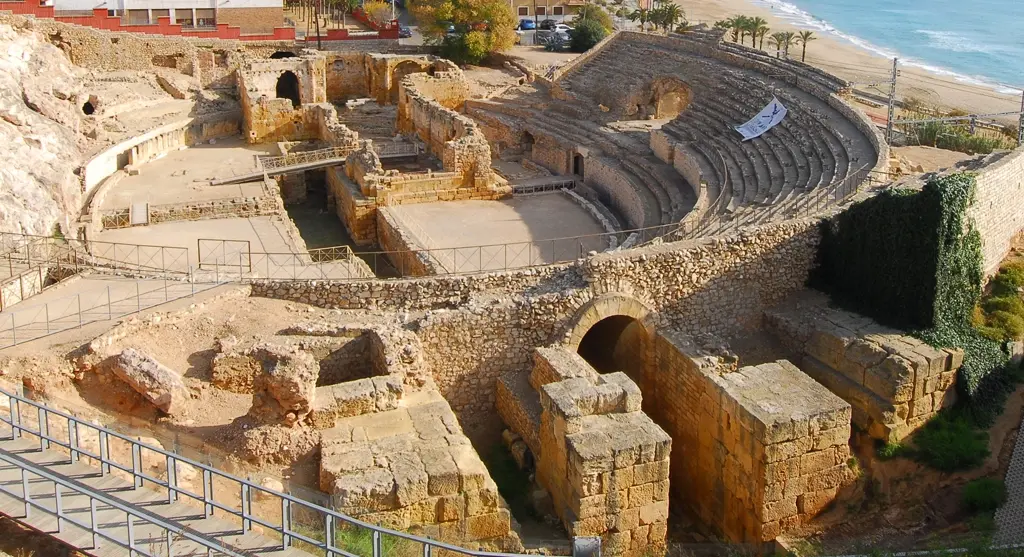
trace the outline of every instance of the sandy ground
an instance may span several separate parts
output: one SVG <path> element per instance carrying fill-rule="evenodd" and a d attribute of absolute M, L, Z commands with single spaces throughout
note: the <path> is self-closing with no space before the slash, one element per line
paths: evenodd
<path fill-rule="evenodd" d="M 922 172 L 932 172 L 950 168 L 962 161 L 974 158 L 974 156 L 963 153 L 925 146 L 908 146 L 892 148 L 895 154 L 905 159 L 915 166 L 919 165 Z"/>
<path fill-rule="evenodd" d="M 990 113 L 1016 111 L 1021 109 L 1021 97 L 1000 94 L 989 88 L 972 85 L 909 66 L 901 66 L 901 75 L 897 83 L 898 94 L 902 97 L 912 96 L 934 105 L 966 110 L 975 113 Z M 887 81 L 891 71 L 892 60 L 881 57 L 836 37 L 815 32 L 818 40 L 808 43 L 807 62 L 848 80 L 861 83 Z M 690 22 L 712 25 L 716 21 L 739 14 L 764 17 L 772 29 L 769 35 L 777 31 L 800 31 L 795 26 L 779 18 L 772 10 L 745 0 L 696 0 L 680 4 L 684 9 Z M 887 86 L 883 86 L 880 93 L 877 89 L 869 89 L 879 94 L 888 94 Z M 790 54 L 801 55 L 798 45 Z"/>

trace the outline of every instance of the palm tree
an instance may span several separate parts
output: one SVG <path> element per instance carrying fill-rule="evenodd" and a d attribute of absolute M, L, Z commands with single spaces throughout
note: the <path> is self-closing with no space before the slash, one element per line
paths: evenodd
<path fill-rule="evenodd" d="M 734 17 L 732 21 L 732 29 L 731 29 L 733 41 L 742 43 L 748 31 L 748 25 L 749 17 L 740 15 Z"/>
<path fill-rule="evenodd" d="M 771 29 L 766 25 L 762 25 L 757 28 L 756 33 L 759 43 L 758 48 L 762 50 L 764 49 L 764 43 L 765 37 Z"/>
<path fill-rule="evenodd" d="M 639 21 L 641 26 L 641 31 L 645 31 L 646 23 L 650 20 L 651 10 L 646 8 L 637 8 L 629 15 L 629 19 L 634 22 Z"/>
<path fill-rule="evenodd" d="M 796 33 L 790 31 L 782 32 L 783 38 L 783 51 L 787 60 L 789 56 L 789 48 L 796 43 Z"/>
<path fill-rule="evenodd" d="M 655 10 L 651 18 L 655 23 L 657 27 L 658 24 L 667 31 L 671 28 L 681 19 L 686 16 L 683 11 L 676 3 L 664 4 Z"/>
<path fill-rule="evenodd" d="M 752 18 L 747 18 L 746 25 L 746 32 L 752 37 L 752 47 L 756 47 L 756 42 L 759 30 L 762 27 L 767 26 L 767 21 L 760 17 L 754 17 Z"/>
<path fill-rule="evenodd" d="M 804 62 L 806 59 L 806 55 L 807 43 L 812 41 L 817 40 L 812 31 L 802 31 L 798 33 L 796 40 L 802 45 L 802 53 L 801 62 Z"/>
<path fill-rule="evenodd" d="M 769 46 L 776 48 L 776 57 L 780 59 L 784 41 L 784 33 L 780 32 L 776 32 L 770 36 L 769 41 Z"/>

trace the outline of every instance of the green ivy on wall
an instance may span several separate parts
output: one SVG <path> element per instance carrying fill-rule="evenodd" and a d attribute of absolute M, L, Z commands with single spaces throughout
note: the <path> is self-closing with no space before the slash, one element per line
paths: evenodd
<path fill-rule="evenodd" d="M 965 214 L 974 201 L 975 175 L 968 173 L 957 173 L 932 180 L 920 190 L 893 189 L 857 204 L 823 225 L 823 235 L 818 254 L 818 264 L 811 276 L 810 285 L 830 295 L 834 303 L 872 318 L 880 323 L 907 330 L 933 346 L 963 348 L 965 355 L 958 379 L 958 388 L 964 403 L 960 406 L 978 425 L 987 426 L 1001 410 L 1006 395 L 1014 383 L 1007 368 L 1007 357 L 998 344 L 981 336 L 971 324 L 972 312 L 982 292 L 983 273 L 980 235 Z"/>

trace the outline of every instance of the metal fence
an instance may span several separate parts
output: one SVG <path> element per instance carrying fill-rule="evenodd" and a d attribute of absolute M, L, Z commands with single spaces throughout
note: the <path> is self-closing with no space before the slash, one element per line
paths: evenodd
<path fill-rule="evenodd" d="M 419 152 L 416 144 L 408 142 L 388 141 L 375 141 L 371 143 L 371 149 L 377 154 L 378 158 L 387 158 L 416 156 Z"/>
<path fill-rule="evenodd" d="M 258 156 L 258 160 L 262 168 L 267 171 L 277 170 L 288 167 L 344 158 L 353 150 L 348 147 L 331 147 L 323 149 L 291 153 L 280 156 Z"/>
<path fill-rule="evenodd" d="M 167 503 L 183 500 L 200 507 L 205 518 L 215 517 L 238 525 L 244 535 L 258 525 L 268 535 L 280 541 L 280 548 L 298 547 L 316 555 L 359 557 L 351 540 L 368 539 L 371 557 L 383 557 L 385 547 L 391 548 L 390 554 L 400 553 L 428 557 L 439 551 L 474 557 L 507 557 L 515 554 L 478 551 L 373 525 L 338 512 L 268 488 L 210 466 L 137 440 L 131 437 L 1 389 L 0 395 L 9 399 L 9 412 L 0 415 L 0 420 L 11 429 L 10 439 L 38 440 L 38 451 L 50 450 L 68 454 L 73 462 L 83 461 L 95 465 L 104 476 L 116 473 L 130 481 L 134 489 L 151 488 L 165 492 Z M 111 505 L 164 531 L 168 551 L 173 540 L 171 534 L 180 535 L 209 549 L 229 555 L 242 555 L 225 546 L 212 535 L 192 532 L 106 494 L 92 490 L 78 482 L 69 482 L 30 462 L 0 453 L 3 460 L 21 469 L 24 500 L 28 511 L 35 508 L 68 520 L 58 494 L 50 505 L 28 497 L 29 475 L 43 477 L 96 501 Z M 95 521 L 95 503 L 91 503 L 92 523 L 79 522 L 76 526 L 87 529 L 94 534 L 94 543 L 100 537 L 144 555 L 144 548 L 138 547 L 130 534 L 125 540 L 105 533 L 111 526 Z M 201 490 L 178 482 L 183 467 L 194 471 L 201 480 Z M 162 475 L 150 475 L 142 462 L 154 459 L 163 463 Z M 18 497 L 18 489 L 1 488 L 9 495 Z M 271 502 L 263 507 L 253 505 L 255 499 Z M 280 509 L 276 514 L 261 509 Z M 128 449 L 117 452 L 115 444 Z"/>
<path fill-rule="evenodd" d="M 55 299 L 41 304 L 29 305 L 0 313 L 0 348 L 4 348 L 99 321 L 104 321 L 132 314 L 175 300 L 188 297 L 224 284 L 215 282 L 199 283 L 191 280 L 177 281 L 164 279 L 150 281 L 126 280 L 98 288 Z"/>

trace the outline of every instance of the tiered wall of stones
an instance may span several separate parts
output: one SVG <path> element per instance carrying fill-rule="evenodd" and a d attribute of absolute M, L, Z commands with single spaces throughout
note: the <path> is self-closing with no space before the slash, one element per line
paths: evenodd
<path fill-rule="evenodd" d="M 1024 149 L 1018 149 L 1011 153 L 990 156 L 978 163 L 976 198 L 975 203 L 968 211 L 982 236 L 983 266 L 986 274 L 994 274 L 1010 250 L 1012 242 L 1017 239 L 1024 226 L 1024 196 L 1021 191 L 1024 186 Z"/>
<path fill-rule="evenodd" d="M 820 383 L 852 405 L 854 423 L 874 438 L 897 443 L 942 409 L 955 403 L 957 371 L 964 360 L 960 349 L 936 349 L 915 338 L 856 314 L 828 307 L 825 301 L 815 298 L 813 302 L 790 308 L 767 311 L 765 315 L 765 327 L 802 358 L 796 364 Z"/>
<path fill-rule="evenodd" d="M 737 369 L 698 347 L 691 337 L 674 331 L 660 331 L 655 338 L 656 369 L 652 391 L 658 395 L 651 405 L 651 415 L 672 437 L 678 458 L 672 458 L 672 494 L 729 539 L 744 542 L 768 541 L 812 518 L 834 500 L 838 489 L 855 476 L 849 464 L 850 406 L 785 360 Z"/>
<path fill-rule="evenodd" d="M 671 438 L 642 412 L 640 389 L 623 373 L 599 374 L 577 354 L 564 348 L 538 348 L 534 354 L 535 366 L 524 389 L 522 377 L 499 382 L 497 392 L 499 412 L 512 429 L 525 440 L 533 455 L 537 480 L 552 497 L 555 511 L 571 536 L 601 536 L 603 549 L 614 555 L 642 555 L 665 548 L 667 529 Z"/>

